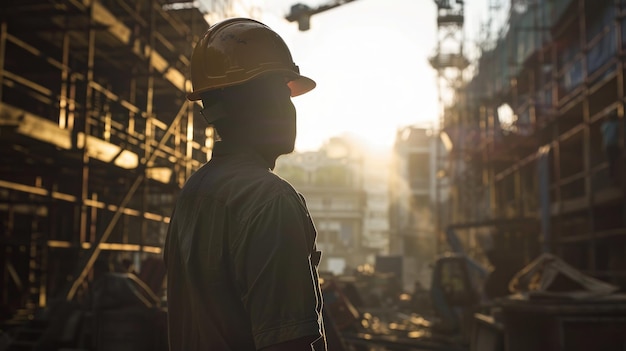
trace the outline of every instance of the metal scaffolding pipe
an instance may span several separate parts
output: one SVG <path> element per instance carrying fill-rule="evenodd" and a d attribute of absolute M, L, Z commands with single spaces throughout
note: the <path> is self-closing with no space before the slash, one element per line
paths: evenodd
<path fill-rule="evenodd" d="M 75 296 L 78 289 L 84 281 L 97 259 L 102 249 L 100 244 L 107 241 L 114 228 L 121 216 L 123 211 L 134 195 L 142 181 L 144 180 L 145 174 L 141 172 L 137 177 L 126 194 L 105 230 L 98 240 L 94 243 L 86 263 L 82 265 L 79 273 L 66 294 L 66 300 L 71 301 Z M 141 165 L 144 167 L 151 164 L 154 160 L 157 154 L 156 150 L 160 149 L 167 141 L 180 122 L 189 102 L 185 101 L 182 105 L 175 118 L 156 148 L 150 155 L 150 157 Z"/>

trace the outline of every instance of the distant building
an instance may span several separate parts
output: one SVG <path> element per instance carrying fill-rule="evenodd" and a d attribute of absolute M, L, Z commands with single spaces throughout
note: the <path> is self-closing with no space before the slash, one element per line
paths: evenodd
<path fill-rule="evenodd" d="M 363 225 L 363 245 L 377 254 L 387 255 L 389 252 L 389 186 L 389 159 L 388 155 L 380 155 L 369 152 L 364 159 L 363 177 L 364 189 L 366 198 L 364 222 Z M 374 265 L 375 261 L 375 257 L 369 257 L 367 263 Z"/>
<path fill-rule="evenodd" d="M 295 186 L 305 197 L 312 217 L 318 232 L 317 246 L 323 253 L 320 269 L 338 274 L 350 271 L 365 263 L 373 263 L 375 255 L 386 250 L 388 226 L 386 210 L 385 185 L 373 186 L 370 191 L 366 185 L 379 181 L 363 170 L 367 163 L 361 153 L 349 139 L 333 138 L 318 151 L 296 153 L 282 156 L 278 159 L 275 171 Z"/>
<path fill-rule="evenodd" d="M 403 282 L 406 289 L 411 289 L 417 279 L 425 287 L 430 286 L 430 264 L 436 255 L 436 209 L 434 205 L 437 199 L 436 164 L 436 145 L 438 139 L 430 129 L 409 126 L 399 130 L 396 139 L 393 149 L 389 190 L 390 202 L 389 216 L 390 226 L 390 255 L 402 256 L 404 260 Z"/>

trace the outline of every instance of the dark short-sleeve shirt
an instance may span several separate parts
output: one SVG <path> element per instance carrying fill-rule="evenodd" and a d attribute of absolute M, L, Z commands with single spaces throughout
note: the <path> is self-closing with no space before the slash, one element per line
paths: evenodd
<path fill-rule="evenodd" d="M 189 178 L 180 194 L 169 226 L 164 253 L 167 269 L 168 326 L 171 351 L 216 350 L 248 351 L 303 337 L 324 337 L 321 313 L 322 303 L 316 268 L 320 255 L 315 248 L 316 232 L 302 196 L 287 182 L 272 172 L 260 155 L 249 149 L 219 142 L 215 146 L 212 159 Z"/>

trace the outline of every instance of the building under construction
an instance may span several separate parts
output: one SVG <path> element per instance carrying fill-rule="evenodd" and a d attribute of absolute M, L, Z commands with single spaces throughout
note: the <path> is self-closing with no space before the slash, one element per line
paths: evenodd
<path fill-rule="evenodd" d="M 448 177 L 451 193 L 450 214 L 440 220 L 447 228 L 455 229 L 464 243 L 477 249 L 475 253 L 500 252 L 527 262 L 542 251 L 552 252 L 583 272 L 626 288 L 626 185 L 624 181 L 624 153 L 611 161 L 615 154 L 607 154 L 605 146 L 611 137 L 607 120 L 617 121 L 617 147 L 624 149 L 624 129 L 626 24 L 624 2 L 607 0 L 511 1 L 506 28 L 483 51 L 477 63 L 475 76 L 456 90 L 456 101 L 445 108 L 443 131 L 452 141 Z M 488 235 L 491 241 L 481 240 Z"/>
<path fill-rule="evenodd" d="M 182 183 L 210 156 L 213 140 L 212 131 L 196 112 L 196 105 L 185 100 L 189 85 L 187 75 L 191 46 L 208 28 L 204 13 L 197 8 L 157 1 L 81 0 L 56 1 L 38 0 L 3 1 L 0 7 L 0 261 L 2 320 L 21 313 L 25 316 L 54 299 L 80 299 L 102 272 L 138 270 L 142 264 L 160 253 L 174 199 Z M 149 269 L 158 278 L 142 277 L 154 289 L 159 289 L 163 277 L 162 266 Z"/>
<path fill-rule="evenodd" d="M 187 3 L 162 0 L 10 0 L 0 3 L 0 147 L 0 322 L 12 319 L 24 325 L 54 301 L 81 301 L 92 305 L 97 281 L 109 272 L 138 272 L 141 283 L 131 283 L 142 308 L 161 303 L 153 293 L 161 288 L 164 274 L 159 258 L 174 199 L 183 182 L 210 157 L 214 136 L 199 114 L 197 105 L 185 99 L 190 83 L 187 78 L 191 45 L 207 30 L 206 12 Z M 432 170 L 446 181 L 447 208 L 439 211 L 436 233 L 457 233 L 468 252 L 475 256 L 496 252 L 513 259 L 521 266 L 542 251 L 553 252 L 581 271 L 626 288 L 626 195 L 624 153 L 612 165 L 605 150 L 607 116 L 616 116 L 619 124 L 618 147 L 624 148 L 626 21 L 624 3 L 611 0 L 562 0 L 514 1 L 506 29 L 483 51 L 471 81 L 463 78 L 469 64 L 463 53 L 463 1 L 436 0 L 441 38 L 449 43 L 430 61 L 455 91 L 455 99 L 445 107 L 442 132 L 451 147 L 446 153 L 447 167 Z M 74 342 L 85 349 L 118 350 L 164 350 L 163 311 L 115 308 L 94 309 L 89 319 L 73 319 L 65 312 L 62 328 L 37 328 L 31 324 L 22 338 L 13 334 L 15 349 L 35 349 L 34 340 L 46 339 L 37 332 L 65 336 L 73 328 Z M 227 1 L 211 1 L 221 11 L 228 11 Z M 107 291 L 99 297 L 112 298 L 115 294 Z M 143 333 L 132 341 L 129 335 L 133 332 Z M 97 306 L 111 306 L 108 300 Z"/>

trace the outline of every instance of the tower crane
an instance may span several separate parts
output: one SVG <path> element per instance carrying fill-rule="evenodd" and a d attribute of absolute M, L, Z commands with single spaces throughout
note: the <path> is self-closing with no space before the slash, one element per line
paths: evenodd
<path fill-rule="evenodd" d="M 310 19 L 312 15 L 326 11 L 346 4 L 357 0 L 337 0 L 327 4 L 322 5 L 312 8 L 305 4 L 299 3 L 291 6 L 290 12 L 285 18 L 290 22 L 298 22 L 298 27 L 300 31 L 306 31 L 310 29 Z"/>

